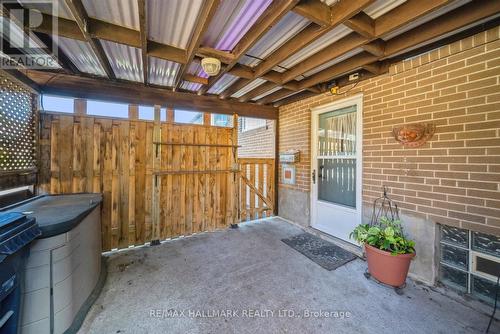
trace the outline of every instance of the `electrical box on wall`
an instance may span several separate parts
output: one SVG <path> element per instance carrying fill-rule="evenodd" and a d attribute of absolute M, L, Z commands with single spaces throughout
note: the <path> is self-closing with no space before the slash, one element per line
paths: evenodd
<path fill-rule="evenodd" d="M 299 162 L 300 154 L 298 150 L 292 150 L 284 152 L 283 152 L 279 154 L 279 162 L 281 163 L 285 163 L 289 164 L 291 163 L 295 163 Z"/>
<path fill-rule="evenodd" d="M 294 165 L 284 164 L 282 167 L 282 183 L 285 184 L 289 184 L 294 185 L 295 183 L 295 171 L 296 169 Z"/>

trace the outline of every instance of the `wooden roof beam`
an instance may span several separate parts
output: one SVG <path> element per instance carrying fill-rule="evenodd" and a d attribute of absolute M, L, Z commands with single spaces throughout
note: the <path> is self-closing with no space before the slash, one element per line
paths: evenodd
<path fill-rule="evenodd" d="M 147 11 L 147 5 L 146 0 L 137 0 L 138 2 L 139 21 L 141 46 L 142 65 L 143 71 L 143 81 L 145 85 L 148 85 L 149 65 L 148 55 L 147 51 L 148 43 L 147 38 L 148 34 Z"/>
<path fill-rule="evenodd" d="M 241 102 L 246 102 L 264 93 L 277 87 L 278 85 L 272 82 L 265 82 L 257 87 L 251 91 L 245 94 L 238 99 Z"/>
<path fill-rule="evenodd" d="M 223 51 L 208 47 L 204 46 L 202 46 L 197 49 L 196 55 L 203 58 L 204 57 L 213 57 L 218 59 L 223 63 L 228 64 L 234 61 L 235 57 L 231 52 Z"/>
<path fill-rule="evenodd" d="M 207 29 L 209 24 L 219 5 L 220 0 L 208 0 L 204 1 L 203 5 L 197 18 L 197 23 L 195 27 L 192 35 L 189 42 L 186 52 L 186 61 L 185 65 L 182 65 L 177 76 L 175 80 L 174 89 L 178 87 L 187 70 L 189 65 L 195 56 L 200 46 L 202 37 Z"/>
<path fill-rule="evenodd" d="M 300 88 L 305 89 L 314 85 L 327 81 L 331 80 L 343 74 L 347 73 L 363 66 L 374 62 L 378 60 L 378 57 L 372 55 L 366 52 L 362 52 L 352 57 L 347 59 L 307 78 L 300 81 Z"/>
<path fill-rule="evenodd" d="M 386 42 L 385 52 L 385 56 L 393 56 L 400 52 L 417 45 L 439 37 L 463 27 L 500 13 L 500 1 L 478 1 L 476 0 L 462 6 L 424 24 L 393 38 Z"/>
<path fill-rule="evenodd" d="M 301 0 L 293 9 L 294 12 L 321 26 L 326 27 L 331 25 L 331 19 L 332 15 L 330 7 L 324 3 L 318 0 Z"/>
<path fill-rule="evenodd" d="M 208 79 L 203 77 L 196 76 L 188 73 L 186 73 L 185 75 L 184 73 L 183 80 L 185 81 L 202 84 L 204 85 L 208 84 Z"/>
<path fill-rule="evenodd" d="M 251 79 L 239 78 L 241 79 L 236 80 L 233 84 L 228 87 L 222 92 L 219 94 L 219 98 L 224 99 L 225 99 L 229 97 L 244 87 L 252 81 L 252 79 Z"/>
<path fill-rule="evenodd" d="M 235 66 L 238 61 L 260 38 L 297 4 L 299 0 L 274 0 L 268 7 L 236 45 L 232 51 L 235 57 L 233 61 L 227 65 L 226 69 L 222 71 L 216 76 L 209 78 L 209 84 L 203 87 L 200 91 L 200 93 L 204 93 L 228 71 L 229 71 Z"/>
<path fill-rule="evenodd" d="M 346 25 L 357 25 L 359 31 L 363 32 L 364 36 L 354 32 L 328 46 L 290 69 L 282 74 L 282 82 L 285 83 L 308 71 L 324 64 L 356 48 L 361 47 L 376 57 L 383 57 L 385 54 L 385 42 L 380 39 L 369 42 L 375 37 L 373 35 L 379 19 L 373 20 L 365 14 L 360 12 L 351 19 L 350 23 L 345 22 Z M 380 17 L 385 27 L 380 32 L 387 33 L 405 24 L 399 17 L 393 17 L 391 25 L 386 23 L 389 18 L 395 15 L 400 15 L 410 22 L 423 15 L 427 14 L 431 11 L 444 5 L 448 0 L 437 1 L 432 3 L 426 1 L 416 0 L 409 0 L 402 9 L 398 7 Z M 365 23 L 370 27 L 362 28 Z M 301 89 L 309 87 L 300 85 Z M 417 6 L 422 3 L 422 7 Z"/>
<path fill-rule="evenodd" d="M 382 57 L 384 55 L 385 49 L 385 42 L 381 39 L 375 39 L 373 41 L 362 46 L 363 49 L 368 52 L 376 56 Z"/>
<path fill-rule="evenodd" d="M 375 21 L 369 16 L 363 12 L 360 12 L 348 20 L 344 22 L 345 25 L 354 31 L 363 36 L 369 39 L 375 38 Z"/>
<path fill-rule="evenodd" d="M 115 79 L 114 73 L 107 57 L 99 41 L 95 39 L 94 40 L 90 34 L 88 23 L 89 25 L 89 18 L 81 1 L 82 0 L 65 0 L 67 5 L 69 9 L 76 21 L 79 28 L 85 39 L 90 45 L 96 56 L 100 64 L 109 78 L 111 79 Z"/>
<path fill-rule="evenodd" d="M 337 26 L 358 13 L 373 2 L 375 0 L 342 0 L 331 7 L 331 22 L 329 26 L 325 27 L 312 23 L 305 28 L 295 36 L 288 41 L 270 55 L 255 68 L 255 75 L 260 76 L 267 72 L 290 56 L 308 45 L 318 38 L 329 32 Z"/>
<path fill-rule="evenodd" d="M 222 100 L 215 96 L 201 96 L 190 93 L 173 92 L 169 89 L 150 86 L 146 87 L 142 84 L 121 81 L 117 80 L 99 79 L 88 77 L 28 70 L 27 74 L 29 78 L 39 85 L 42 93 L 80 98 L 119 102 L 134 104 L 165 105 L 166 101 L 175 107 L 202 112 L 211 112 L 215 110 L 219 113 L 231 115 L 237 113 L 242 116 L 272 119 L 277 119 L 277 109 L 271 106 L 264 106 L 253 103 L 243 103 L 232 100 Z"/>
<path fill-rule="evenodd" d="M 311 97 L 316 95 L 317 94 L 307 91 L 302 91 L 290 96 L 283 99 L 279 100 L 273 104 L 273 106 L 278 107 L 282 106 L 283 105 L 295 102 L 304 99 Z"/>
<path fill-rule="evenodd" d="M 282 89 L 267 95 L 264 97 L 256 101 L 257 104 L 268 104 L 283 98 L 293 93 L 294 92 L 285 88 L 282 88 Z"/>
<path fill-rule="evenodd" d="M 335 42 L 308 58 L 300 62 L 289 70 L 282 73 L 282 82 L 285 83 L 292 80 L 298 76 L 311 70 L 356 48 L 361 46 L 367 42 L 366 38 L 354 32 L 353 32 L 348 35 Z"/>

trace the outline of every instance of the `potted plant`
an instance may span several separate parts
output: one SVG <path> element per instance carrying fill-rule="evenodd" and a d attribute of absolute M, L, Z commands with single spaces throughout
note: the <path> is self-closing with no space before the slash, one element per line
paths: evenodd
<path fill-rule="evenodd" d="M 395 287 L 400 287 L 404 285 L 409 270 L 410 262 L 415 255 L 415 242 L 406 238 L 403 233 L 400 220 L 391 220 L 386 217 L 382 217 L 377 225 L 359 224 L 349 236 L 357 242 L 365 246 L 369 274 L 379 281 L 388 285 Z"/>

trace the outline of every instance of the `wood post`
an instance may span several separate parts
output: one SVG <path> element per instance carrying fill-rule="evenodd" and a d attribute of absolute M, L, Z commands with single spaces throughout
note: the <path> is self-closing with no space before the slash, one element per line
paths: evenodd
<path fill-rule="evenodd" d="M 166 120 L 169 123 L 174 123 L 175 119 L 175 112 L 173 107 L 171 106 L 167 106 L 166 113 L 167 111 Z"/>
<path fill-rule="evenodd" d="M 158 245 L 160 237 L 160 200 L 161 178 L 157 174 L 153 174 L 153 183 L 152 190 L 153 188 L 152 199 L 152 238 L 151 245 Z M 161 105 L 154 105 L 154 118 L 153 139 L 153 143 L 157 143 L 161 142 Z M 161 167 L 161 145 L 154 144 L 153 161 L 153 170 L 158 171 Z"/>
<path fill-rule="evenodd" d="M 128 110 L 128 118 L 132 120 L 136 120 L 139 118 L 138 109 L 138 105 L 134 104 L 130 104 Z"/>
<path fill-rule="evenodd" d="M 207 126 L 211 126 L 211 113 L 204 113 L 203 116 L 203 125 Z"/>
<path fill-rule="evenodd" d="M 232 187 L 228 193 L 231 199 L 230 206 L 232 212 L 232 216 L 231 227 L 237 227 L 240 220 L 239 201 L 240 183 L 240 179 L 238 159 L 238 124 L 239 118 L 237 114 L 233 114 L 233 126 L 231 136 L 231 142 L 233 146 L 231 150 L 232 155 L 230 156 L 231 168 L 234 172 L 230 174 L 231 179 L 232 178 L 228 184 Z"/>
<path fill-rule="evenodd" d="M 74 114 L 77 115 L 83 115 L 87 114 L 87 100 L 85 99 L 74 99 Z"/>

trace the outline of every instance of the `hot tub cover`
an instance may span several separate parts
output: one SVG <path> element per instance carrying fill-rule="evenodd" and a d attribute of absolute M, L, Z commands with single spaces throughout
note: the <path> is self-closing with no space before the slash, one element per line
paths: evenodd
<path fill-rule="evenodd" d="M 102 202 L 102 195 L 91 193 L 78 193 L 80 194 L 48 195 L 41 195 L 5 208 L 1 211 L 8 212 L 20 212 L 25 214 L 29 217 L 35 218 L 42 233 L 40 238 L 45 238 L 68 232 L 75 227 L 96 207 Z"/>

